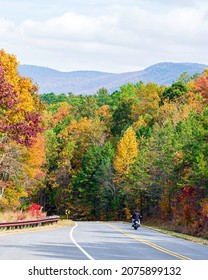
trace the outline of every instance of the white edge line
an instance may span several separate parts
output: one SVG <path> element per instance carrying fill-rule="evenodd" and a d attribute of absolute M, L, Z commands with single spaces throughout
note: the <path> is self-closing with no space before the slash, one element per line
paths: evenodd
<path fill-rule="evenodd" d="M 72 241 L 76 246 L 88 259 L 93 260 L 95 259 L 83 249 L 75 240 L 73 236 L 73 232 L 74 230 L 78 225 L 75 221 L 75 226 L 71 229 L 70 233 L 70 237 Z"/>

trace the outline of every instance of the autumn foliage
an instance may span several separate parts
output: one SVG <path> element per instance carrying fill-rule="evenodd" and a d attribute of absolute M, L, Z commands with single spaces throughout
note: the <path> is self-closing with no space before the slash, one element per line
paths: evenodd
<path fill-rule="evenodd" d="M 0 173 L 0 180 L 3 187 L 5 189 L 3 198 L 0 201 L 0 209 L 12 209 L 20 205 L 19 198 L 23 196 L 27 197 L 27 186 L 35 183 L 34 178 L 29 178 L 25 172 L 29 169 L 28 164 L 25 160 L 27 154 L 31 153 L 31 148 L 34 144 L 39 133 L 43 131 L 41 116 L 42 105 L 36 93 L 37 87 L 33 85 L 29 78 L 21 77 L 18 72 L 18 63 L 15 56 L 7 54 L 4 50 L 0 50 L 0 162 L 1 166 Z M 29 168 L 33 168 L 31 164 Z"/>
<path fill-rule="evenodd" d="M 150 218 L 170 224 L 177 231 L 207 238 L 208 226 L 208 116 L 207 98 L 208 94 L 208 70 L 185 81 L 182 77 L 187 77 L 187 72 L 169 86 L 161 86 L 151 83 L 144 84 L 141 80 L 134 84 L 127 83 L 110 95 L 103 87 L 96 94 L 87 96 L 70 93 L 56 95 L 52 93 L 37 95 L 38 89 L 28 77 L 21 77 L 18 72 L 18 60 L 1 49 L 0 54 L 0 187 L 5 189 L 0 201 L 0 211 L 12 209 L 25 209 L 32 204 L 31 213 L 38 213 L 41 204 L 48 215 L 55 214 L 64 215 L 67 208 L 72 218 L 83 220 L 108 220 L 129 219 L 131 212 L 138 207 L 143 215 L 144 221 Z"/>
<path fill-rule="evenodd" d="M 117 176 L 118 174 L 119 179 L 122 179 L 125 175 L 129 173 L 131 166 L 131 165 L 137 157 L 138 155 L 138 144 L 136 139 L 136 135 L 132 127 L 130 126 L 125 132 L 123 136 L 120 140 L 117 146 L 117 150 L 114 161 L 114 166 Z"/>
<path fill-rule="evenodd" d="M 28 209 L 27 211 L 33 216 L 31 217 L 38 218 L 42 218 L 46 216 L 44 215 L 46 214 L 42 213 L 42 206 L 38 204 L 34 203 L 32 203 Z"/>

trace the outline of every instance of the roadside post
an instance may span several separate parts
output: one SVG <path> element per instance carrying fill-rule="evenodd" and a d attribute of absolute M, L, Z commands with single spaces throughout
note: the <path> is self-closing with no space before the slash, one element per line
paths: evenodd
<path fill-rule="evenodd" d="M 65 210 L 66 218 L 69 219 L 70 211 L 71 210 L 67 209 Z"/>

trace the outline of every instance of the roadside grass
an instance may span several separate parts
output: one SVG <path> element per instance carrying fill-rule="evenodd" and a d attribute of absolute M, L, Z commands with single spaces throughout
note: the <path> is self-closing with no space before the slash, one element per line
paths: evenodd
<path fill-rule="evenodd" d="M 12 211 L 0 212 L 0 222 L 9 222 L 14 221 L 27 220 L 31 220 L 37 218 L 42 218 L 46 217 L 46 213 L 45 213 L 41 211 L 37 211 L 34 213 L 33 213 L 29 211 L 23 211 L 19 210 L 17 211 Z"/>
<path fill-rule="evenodd" d="M 208 245 L 208 240 L 203 238 L 197 237 L 182 233 L 175 231 L 173 227 L 166 224 L 158 225 L 153 225 L 150 223 L 142 223 L 143 227 L 151 229 L 162 233 L 171 235 L 172 236 L 180 238 L 191 241 L 205 245 Z"/>

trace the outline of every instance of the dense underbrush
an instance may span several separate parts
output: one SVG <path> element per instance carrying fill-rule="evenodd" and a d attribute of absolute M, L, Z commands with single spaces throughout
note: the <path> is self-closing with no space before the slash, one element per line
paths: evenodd
<path fill-rule="evenodd" d="M 33 203 L 32 203 L 28 209 L 24 211 L 23 210 L 11 211 L 0 212 L 0 222 L 18 221 L 23 220 L 30 220 L 35 219 L 42 218 L 46 217 L 46 212 L 44 212 L 43 213 L 42 208 L 40 205 Z"/>
<path fill-rule="evenodd" d="M 194 240 L 196 238 L 200 239 L 204 239 L 204 243 L 208 245 L 208 222 L 207 220 L 203 226 L 199 224 L 187 225 L 183 225 L 175 224 L 172 222 L 165 222 L 161 219 L 147 219 L 143 224 L 146 226 L 151 227 L 158 230 L 170 232 L 174 235 L 188 239 Z"/>

